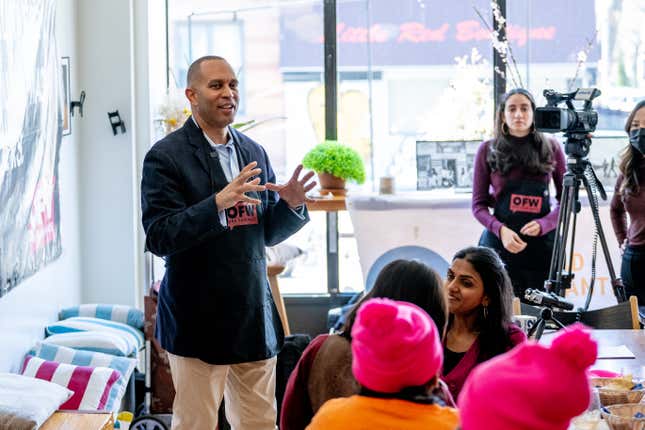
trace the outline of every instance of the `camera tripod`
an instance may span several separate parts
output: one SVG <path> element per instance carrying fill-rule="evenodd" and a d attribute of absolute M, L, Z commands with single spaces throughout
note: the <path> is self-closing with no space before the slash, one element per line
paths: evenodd
<path fill-rule="evenodd" d="M 541 338 L 547 322 L 551 321 L 559 328 L 563 328 L 566 326 L 564 324 L 554 317 L 553 309 L 547 306 L 545 306 L 540 309 L 540 315 L 538 319 L 535 323 L 530 329 L 527 335 L 528 338 L 538 340 Z"/>
<path fill-rule="evenodd" d="M 616 275 L 611 259 L 607 243 L 599 217 L 596 190 L 605 201 L 607 196 L 590 163 L 586 157 L 588 153 L 591 142 L 588 135 L 575 135 L 569 134 L 565 146 L 565 152 L 568 156 L 566 172 L 563 179 L 563 187 L 558 220 L 548 279 L 545 283 L 545 290 L 564 297 L 566 291 L 570 286 L 573 275 L 571 271 L 573 258 L 577 215 L 581 208 L 579 200 L 579 191 L 581 184 L 585 187 L 589 201 L 597 236 L 600 241 L 603 253 L 611 281 L 613 292 L 618 302 L 622 302 L 626 300 L 624 288 L 621 281 Z M 565 250 L 570 230 L 571 234 L 569 264 L 565 266 Z M 584 310 L 588 309 L 593 289 L 593 281 L 588 290 Z M 595 238 L 592 268 L 592 276 L 595 277 Z M 569 267 L 569 271 L 565 272 L 564 267 Z M 549 319 L 554 319 L 550 314 Z"/>

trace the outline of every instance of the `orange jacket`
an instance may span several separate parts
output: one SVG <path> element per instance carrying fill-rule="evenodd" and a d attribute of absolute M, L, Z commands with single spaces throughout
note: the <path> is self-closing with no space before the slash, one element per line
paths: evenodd
<path fill-rule="evenodd" d="M 355 395 L 348 398 L 333 399 L 325 403 L 314 417 L 307 430 L 341 430 L 345 429 L 360 430 L 393 430 L 397 429 L 422 430 L 453 430 L 457 428 L 459 421 L 456 409 L 441 406 L 434 404 L 423 404 L 397 399 L 384 399 Z"/>

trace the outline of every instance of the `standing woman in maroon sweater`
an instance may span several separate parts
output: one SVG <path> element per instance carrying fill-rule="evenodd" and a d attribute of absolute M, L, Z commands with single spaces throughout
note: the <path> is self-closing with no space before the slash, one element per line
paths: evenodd
<path fill-rule="evenodd" d="M 623 252 L 621 270 L 621 277 L 628 297 L 632 295 L 636 295 L 640 306 L 645 306 L 645 163 L 645 100 L 641 100 L 630 114 L 625 125 L 625 130 L 629 137 L 629 146 L 624 150 L 619 163 L 620 174 L 617 179 L 615 190 L 610 206 L 610 214 L 614 231 Z M 630 216 L 628 225 L 626 213 Z"/>
<path fill-rule="evenodd" d="M 517 88 L 510 91 L 503 96 L 497 111 L 494 138 L 481 144 L 475 157 L 472 203 L 472 214 L 485 228 L 478 244 L 495 249 L 504 262 L 512 282 L 514 294 L 523 299 L 525 290 L 529 288 L 542 290 L 548 274 L 559 210 L 559 203 L 562 191 L 562 181 L 566 166 L 564 154 L 557 141 L 546 137 L 535 130 L 534 119 L 535 103 L 532 95 L 526 90 Z M 551 202 L 549 188 L 552 180 L 555 186 L 557 202 Z M 489 208 L 493 208 L 492 215 Z"/>

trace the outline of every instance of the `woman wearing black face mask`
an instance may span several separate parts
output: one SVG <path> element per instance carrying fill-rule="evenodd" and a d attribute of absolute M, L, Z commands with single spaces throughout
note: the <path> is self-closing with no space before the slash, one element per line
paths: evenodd
<path fill-rule="evenodd" d="M 615 191 L 610 207 L 610 211 L 613 228 L 623 253 L 621 271 L 621 276 L 628 296 L 636 295 L 640 306 L 645 306 L 645 155 L 645 100 L 641 100 L 629 115 L 625 127 L 630 143 L 621 156 L 619 167 L 620 173 L 617 179 Z M 629 214 L 629 225 L 627 220 Z"/>

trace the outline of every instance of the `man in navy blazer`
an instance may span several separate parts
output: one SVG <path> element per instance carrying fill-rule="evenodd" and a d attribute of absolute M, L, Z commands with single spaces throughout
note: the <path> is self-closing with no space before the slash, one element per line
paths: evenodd
<path fill-rule="evenodd" d="M 148 250 L 165 259 L 166 269 L 159 295 L 157 314 L 156 337 L 167 351 L 176 394 L 173 406 L 172 429 L 214 429 L 217 424 L 217 413 L 222 397 L 226 398 L 228 419 L 234 429 L 276 429 L 275 378 L 276 356 L 282 346 L 284 334 L 266 277 L 265 247 L 281 242 L 300 229 L 309 219 L 305 204 L 306 194 L 314 185 L 312 171 L 300 178 L 302 166 L 298 166 L 287 184 L 277 185 L 267 154 L 261 146 L 231 127 L 239 103 L 238 82 L 230 65 L 222 57 L 208 56 L 196 60 L 188 70 L 186 95 L 191 105 L 192 115 L 181 128 L 156 143 L 145 156 L 141 189 L 143 223 Z"/>

